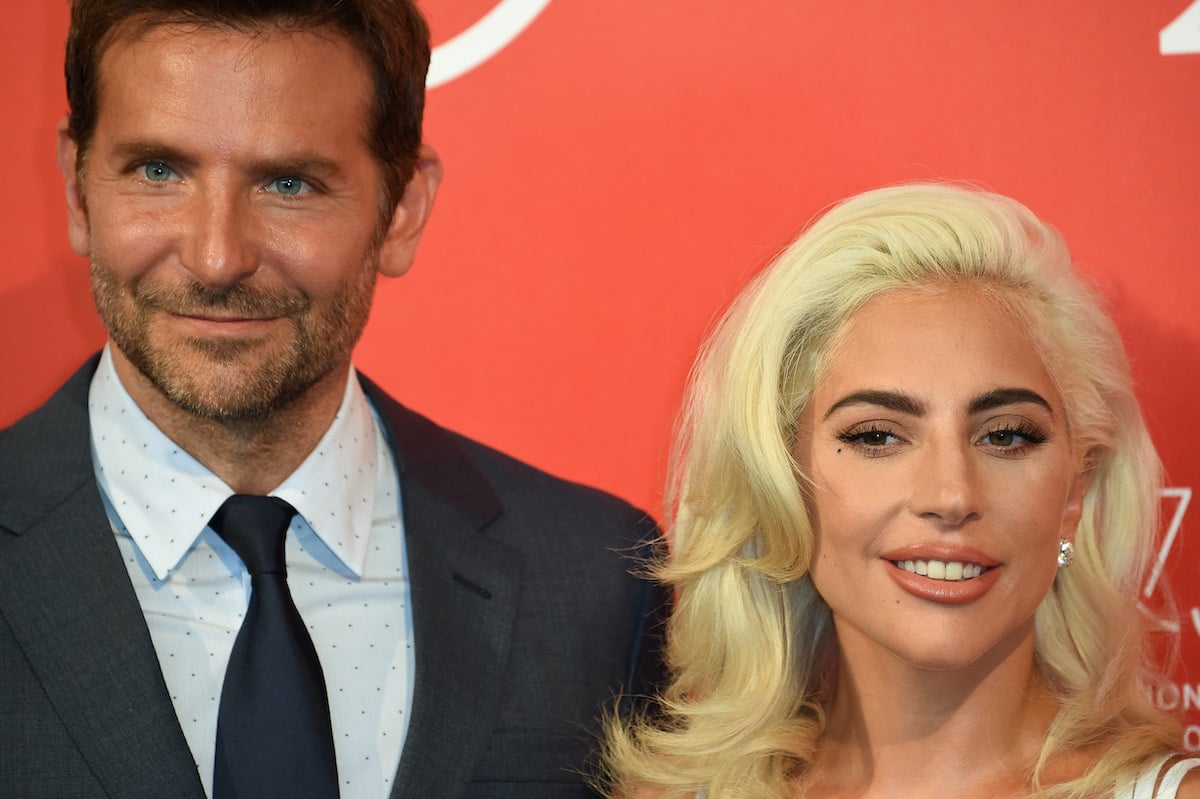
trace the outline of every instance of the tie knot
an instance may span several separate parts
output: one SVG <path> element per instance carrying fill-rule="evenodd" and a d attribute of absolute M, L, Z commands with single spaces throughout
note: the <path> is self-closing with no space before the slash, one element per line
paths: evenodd
<path fill-rule="evenodd" d="M 214 515 L 209 525 L 241 558 L 251 576 L 267 573 L 286 575 L 284 548 L 287 530 L 296 510 L 287 502 L 276 497 L 256 496 L 235 494 L 227 499 Z"/>

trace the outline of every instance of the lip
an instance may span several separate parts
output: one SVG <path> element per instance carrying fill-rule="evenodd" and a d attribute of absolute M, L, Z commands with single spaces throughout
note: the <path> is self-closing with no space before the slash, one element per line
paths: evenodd
<path fill-rule="evenodd" d="M 918 544 L 899 548 L 883 553 L 884 566 L 888 573 L 903 590 L 921 599 L 947 605 L 960 605 L 976 601 L 987 593 L 999 577 L 1003 563 L 975 548 L 940 544 Z M 956 562 L 981 566 L 985 569 L 980 575 L 966 580 L 937 580 L 908 571 L 895 564 L 910 560 Z"/>
<path fill-rule="evenodd" d="M 986 594 L 994 585 L 1003 567 L 991 567 L 978 576 L 968 580 L 956 581 L 936 580 L 910 572 L 898 567 L 891 561 L 885 561 L 884 566 L 888 573 L 902 589 L 916 597 L 941 604 L 960 605 L 976 601 Z"/>
<path fill-rule="evenodd" d="M 1001 561 L 976 548 L 968 546 L 954 546 L 943 544 L 913 544 L 881 553 L 881 557 L 890 561 L 921 560 L 939 560 L 945 562 L 958 562 L 978 564 L 986 568 L 990 568 L 1002 565 Z"/>
<path fill-rule="evenodd" d="M 224 316 L 217 314 L 193 314 L 168 312 L 167 315 L 172 321 L 190 334 L 202 337 L 223 336 L 240 336 L 261 333 L 282 317 L 262 317 Z"/>

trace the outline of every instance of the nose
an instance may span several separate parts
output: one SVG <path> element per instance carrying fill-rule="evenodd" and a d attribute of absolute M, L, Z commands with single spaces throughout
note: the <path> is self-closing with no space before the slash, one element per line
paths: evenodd
<path fill-rule="evenodd" d="M 258 267 L 258 250 L 253 242 L 252 227 L 246 201 L 235 193 L 218 187 L 199 192 L 193 198 L 191 212 L 185 221 L 185 237 L 187 242 L 181 254 L 184 267 L 201 283 L 211 288 L 222 289 L 231 287 L 255 272 Z"/>
<path fill-rule="evenodd" d="M 923 457 L 914 464 L 914 475 L 909 505 L 914 514 L 945 527 L 957 527 L 979 516 L 979 488 L 977 484 L 976 466 L 967 445 L 951 441 L 938 441 L 928 443 Z"/>

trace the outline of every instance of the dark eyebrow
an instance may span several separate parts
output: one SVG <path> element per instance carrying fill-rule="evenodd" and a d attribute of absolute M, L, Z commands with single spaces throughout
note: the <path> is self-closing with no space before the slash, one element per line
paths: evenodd
<path fill-rule="evenodd" d="M 916 416 L 924 415 L 926 409 L 924 404 L 912 397 L 898 392 L 877 390 L 865 390 L 851 393 L 835 402 L 827 411 L 824 418 L 827 418 L 840 408 L 857 404 L 865 404 L 876 405 L 891 410 Z"/>
<path fill-rule="evenodd" d="M 158 159 L 178 163 L 187 163 L 189 159 L 185 154 L 175 148 L 152 141 L 140 140 L 120 141 L 113 149 L 114 154 L 123 159 Z"/>
<path fill-rule="evenodd" d="M 340 170 L 337 164 L 332 160 L 316 156 L 263 162 L 255 165 L 255 170 L 264 175 L 280 176 L 293 175 L 310 175 L 327 177 L 337 174 Z"/>
<path fill-rule="evenodd" d="M 829 408 L 824 418 L 827 418 L 840 408 L 858 404 L 875 405 L 890 410 L 915 416 L 923 416 L 927 408 L 922 402 L 908 395 L 898 392 L 878 390 L 865 390 L 852 393 L 840 399 Z M 968 406 L 968 414 L 972 415 L 1009 405 L 1024 403 L 1031 403 L 1043 407 L 1053 416 L 1054 412 L 1048 401 L 1039 394 L 1031 390 L 1022 388 L 1000 388 L 988 392 L 973 399 Z"/>
<path fill-rule="evenodd" d="M 1004 406 L 1022 403 L 1030 403 L 1042 406 L 1053 416 L 1054 412 L 1048 401 L 1039 394 L 1031 390 L 1022 388 L 999 388 L 972 399 L 967 411 L 972 415 Z"/>

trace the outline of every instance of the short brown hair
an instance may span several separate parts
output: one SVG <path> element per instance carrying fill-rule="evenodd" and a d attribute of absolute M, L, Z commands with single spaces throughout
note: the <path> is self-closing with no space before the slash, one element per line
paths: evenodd
<path fill-rule="evenodd" d="M 425 85 L 430 55 L 428 26 L 412 0 L 181 0 L 73 0 L 65 60 L 66 89 L 70 108 L 69 133 L 84 158 L 93 133 L 98 113 L 99 63 L 106 50 L 127 25 L 151 27 L 171 23 L 188 23 L 243 32 L 260 32 L 266 29 L 301 30 L 330 29 L 346 35 L 369 62 L 375 93 L 365 136 L 383 172 L 384 207 L 388 214 L 399 200 L 414 169 L 421 140 Z"/>

